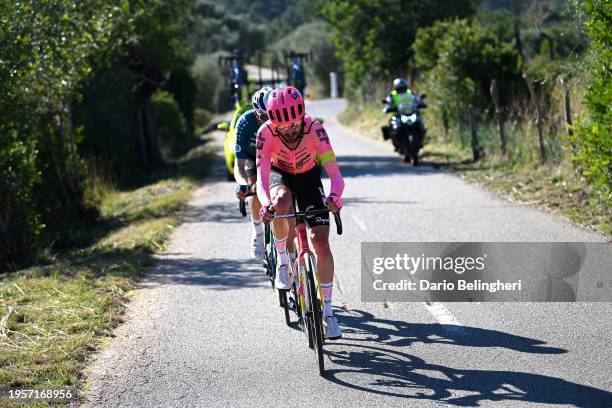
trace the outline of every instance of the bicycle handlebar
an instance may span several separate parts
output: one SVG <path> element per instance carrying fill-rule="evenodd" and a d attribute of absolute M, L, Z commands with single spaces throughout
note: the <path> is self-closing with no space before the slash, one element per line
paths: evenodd
<path fill-rule="evenodd" d="M 276 214 L 272 215 L 273 219 L 277 218 L 281 219 L 285 219 L 297 217 L 305 217 L 314 215 L 327 213 L 331 212 L 328 208 L 324 209 L 316 209 L 305 211 L 301 211 L 289 213 L 281 214 Z M 337 233 L 338 235 L 342 235 L 343 231 L 342 223 L 341 218 L 339 212 L 333 213 L 334 219 L 336 225 Z"/>
<path fill-rule="evenodd" d="M 243 199 L 239 200 L 239 209 L 243 217 L 246 217 L 247 213 L 246 210 L 246 206 L 245 201 L 246 200 Z M 250 192 L 245 195 L 245 198 L 256 195 L 256 193 L 252 192 Z"/>
<path fill-rule="evenodd" d="M 328 208 L 323 209 L 316 209 L 283 214 L 273 215 L 272 218 L 285 218 L 283 219 L 298 217 L 305 217 L 319 214 L 323 214 L 331 212 Z M 339 212 L 334 213 L 332 212 L 336 226 L 337 232 L 338 235 L 342 235 L 343 231 L 342 222 Z M 241 199 L 239 202 L 239 209 L 243 217 L 247 216 L 245 200 Z M 245 194 L 245 198 L 256 195 L 256 193 L 250 191 Z M 243 191 L 247 191 L 248 186 L 242 184 L 239 188 Z"/>

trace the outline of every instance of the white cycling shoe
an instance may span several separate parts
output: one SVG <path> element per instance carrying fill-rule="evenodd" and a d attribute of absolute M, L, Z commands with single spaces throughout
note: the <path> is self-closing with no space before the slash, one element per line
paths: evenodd
<path fill-rule="evenodd" d="M 252 234 L 251 254 L 253 259 L 261 260 L 264 256 L 264 236 L 263 231 L 257 234 L 254 230 Z"/>
<path fill-rule="evenodd" d="M 342 336 L 342 331 L 339 325 L 335 316 L 323 316 L 323 322 L 324 330 L 326 339 L 333 340 L 340 339 Z"/>
<path fill-rule="evenodd" d="M 277 264 L 275 280 L 275 285 L 276 289 L 283 290 L 287 290 L 291 288 L 291 285 L 289 273 L 291 267 L 289 263 L 285 264 Z"/>

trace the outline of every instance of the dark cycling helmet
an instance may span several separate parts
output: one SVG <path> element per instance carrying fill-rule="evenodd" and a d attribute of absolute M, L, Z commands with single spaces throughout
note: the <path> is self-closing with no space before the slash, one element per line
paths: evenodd
<path fill-rule="evenodd" d="M 403 93 L 407 91 L 409 86 L 408 81 L 402 78 L 396 78 L 393 82 L 393 89 L 400 93 Z"/>
<path fill-rule="evenodd" d="M 260 114 L 265 115 L 266 113 L 266 105 L 269 97 L 273 90 L 274 89 L 268 86 L 264 86 L 259 90 L 254 93 L 252 97 L 252 105 L 255 110 Z"/>

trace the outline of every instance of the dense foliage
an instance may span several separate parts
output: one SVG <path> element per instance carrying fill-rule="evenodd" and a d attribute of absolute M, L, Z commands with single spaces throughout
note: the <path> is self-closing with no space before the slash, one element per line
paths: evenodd
<path fill-rule="evenodd" d="M 472 0 L 458 0 L 454 1 L 436 0 L 417 1 L 405 0 L 361 0 L 357 1 L 333 0 L 324 3 L 322 11 L 324 17 L 335 30 L 335 42 L 345 77 L 351 86 L 358 87 L 369 80 L 386 76 L 405 75 L 409 61 L 413 55 L 412 46 L 418 28 L 430 26 L 436 21 L 456 16 L 467 16 L 474 12 Z"/>
<path fill-rule="evenodd" d="M 191 0 L 106 0 L 94 2 L 77 2 L 62 0 L 45 0 L 33 3 L 2 0 L 0 7 L 0 154 L 0 266 L 10 260 L 26 258 L 42 231 L 59 246 L 65 243 L 70 225 L 88 226 L 95 221 L 96 213 L 84 190 L 85 166 L 89 157 L 105 156 L 119 169 L 141 164 L 147 171 L 164 164 L 152 125 L 150 98 L 172 72 L 191 63 L 191 44 L 189 36 L 191 21 Z"/>
<path fill-rule="evenodd" d="M 573 140 L 575 147 L 575 160 L 581 167 L 582 172 L 592 184 L 594 194 L 598 194 L 605 205 L 612 205 L 612 9 L 610 1 L 585 0 L 581 3 L 587 16 L 585 27 L 586 31 L 590 38 L 593 56 L 590 68 L 591 80 L 586 93 L 584 102 L 589 110 L 589 118 L 583 119 Z"/>
<path fill-rule="evenodd" d="M 492 78 L 503 85 L 501 95 L 501 103 L 506 106 L 516 94 L 518 89 L 522 89 L 521 68 L 518 55 L 512 44 L 501 43 L 492 33 L 482 28 L 477 21 L 460 20 L 437 22 L 432 27 L 419 30 L 414 45 L 416 66 L 424 73 L 427 79 L 426 86 L 437 103 L 444 106 L 452 107 L 459 103 L 463 105 L 472 104 L 483 111 L 491 105 L 489 91 Z"/>

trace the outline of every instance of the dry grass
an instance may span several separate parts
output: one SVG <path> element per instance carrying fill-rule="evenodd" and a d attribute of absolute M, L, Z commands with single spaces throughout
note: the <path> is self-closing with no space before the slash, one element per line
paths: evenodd
<path fill-rule="evenodd" d="M 37 266 L 11 274 L 0 274 L 0 388 L 30 388 L 70 386 L 81 386 L 81 372 L 89 356 L 111 337 L 111 330 L 121 322 L 125 304 L 145 269 L 154 262 L 153 255 L 164 248 L 164 243 L 178 222 L 177 213 L 206 174 L 211 155 L 207 150 L 160 176 L 149 185 L 129 191 L 109 190 L 100 195 L 102 199 L 100 205 L 103 221 L 87 233 L 93 245 L 57 258 L 49 265 Z M 49 406 L 42 402 L 39 406 Z"/>

